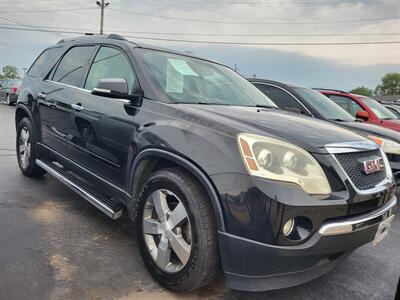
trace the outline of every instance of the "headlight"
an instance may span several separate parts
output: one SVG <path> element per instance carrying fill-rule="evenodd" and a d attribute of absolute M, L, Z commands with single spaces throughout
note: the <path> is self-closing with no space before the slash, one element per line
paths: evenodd
<path fill-rule="evenodd" d="M 368 138 L 372 140 L 376 143 L 381 146 L 384 152 L 390 154 L 396 154 L 400 155 L 400 144 L 394 141 L 375 136 L 369 135 Z"/>
<path fill-rule="evenodd" d="M 294 145 L 276 139 L 250 134 L 239 134 L 238 138 L 238 142 L 242 157 L 245 164 L 250 175 L 281 181 L 295 183 L 302 187 L 307 193 L 314 194 L 318 194 L 322 195 L 331 193 L 331 189 L 327 179 L 322 169 L 313 156 L 303 149 Z"/>

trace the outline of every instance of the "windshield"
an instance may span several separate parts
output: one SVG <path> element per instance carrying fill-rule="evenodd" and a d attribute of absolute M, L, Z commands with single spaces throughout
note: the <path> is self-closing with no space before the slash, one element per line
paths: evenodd
<path fill-rule="evenodd" d="M 161 100 L 174 103 L 231 105 L 238 106 L 268 106 L 277 107 L 271 100 L 245 79 L 227 67 L 218 64 L 195 58 L 160 51 L 141 49 L 140 54 L 145 66 L 145 71 L 150 78 L 151 82 L 164 99 Z"/>
<path fill-rule="evenodd" d="M 294 90 L 299 94 L 321 115 L 325 118 L 329 120 L 340 121 L 346 121 L 350 122 L 356 119 L 338 105 L 325 96 L 318 92 L 314 90 L 307 88 L 295 87 Z"/>
<path fill-rule="evenodd" d="M 378 102 L 376 100 L 366 97 L 362 97 L 356 96 L 359 97 L 364 103 L 364 104 L 368 106 L 375 114 L 378 118 L 383 119 L 397 119 L 396 115 L 395 115 L 390 111 Z"/>

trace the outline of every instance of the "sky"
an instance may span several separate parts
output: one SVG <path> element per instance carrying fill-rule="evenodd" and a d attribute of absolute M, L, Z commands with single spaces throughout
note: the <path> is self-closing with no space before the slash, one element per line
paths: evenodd
<path fill-rule="evenodd" d="M 132 40 L 190 52 L 225 64 L 236 69 L 242 76 L 264 78 L 301 84 L 307 86 L 348 90 L 361 85 L 374 89 L 386 72 L 400 72 L 400 1 L 395 0 L 173 0 L 106 0 L 109 4 L 105 11 L 105 33 L 120 33 Z M 16 65 L 23 75 L 23 68 L 28 68 L 40 52 L 46 47 L 57 42 L 61 39 L 76 36 L 83 32 L 99 32 L 100 12 L 95 0 L 0 0 L 0 68 L 5 65 Z M 55 32 L 38 32 L 32 30 L 46 30 Z M 175 40 L 195 41 L 184 42 Z"/>

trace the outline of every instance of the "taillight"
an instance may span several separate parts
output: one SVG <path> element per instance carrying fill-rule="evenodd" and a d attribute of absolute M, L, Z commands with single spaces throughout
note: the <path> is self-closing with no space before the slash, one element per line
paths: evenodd
<path fill-rule="evenodd" d="M 16 87 L 12 87 L 12 90 L 11 88 L 12 93 L 16 94 L 18 90 L 18 88 Z"/>

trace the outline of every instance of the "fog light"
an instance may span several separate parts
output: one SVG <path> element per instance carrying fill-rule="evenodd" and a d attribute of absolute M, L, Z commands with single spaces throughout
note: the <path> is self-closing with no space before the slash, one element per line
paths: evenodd
<path fill-rule="evenodd" d="M 283 233 L 286 237 L 290 235 L 292 232 L 293 231 L 295 222 L 293 218 L 287 221 L 283 227 Z"/>

